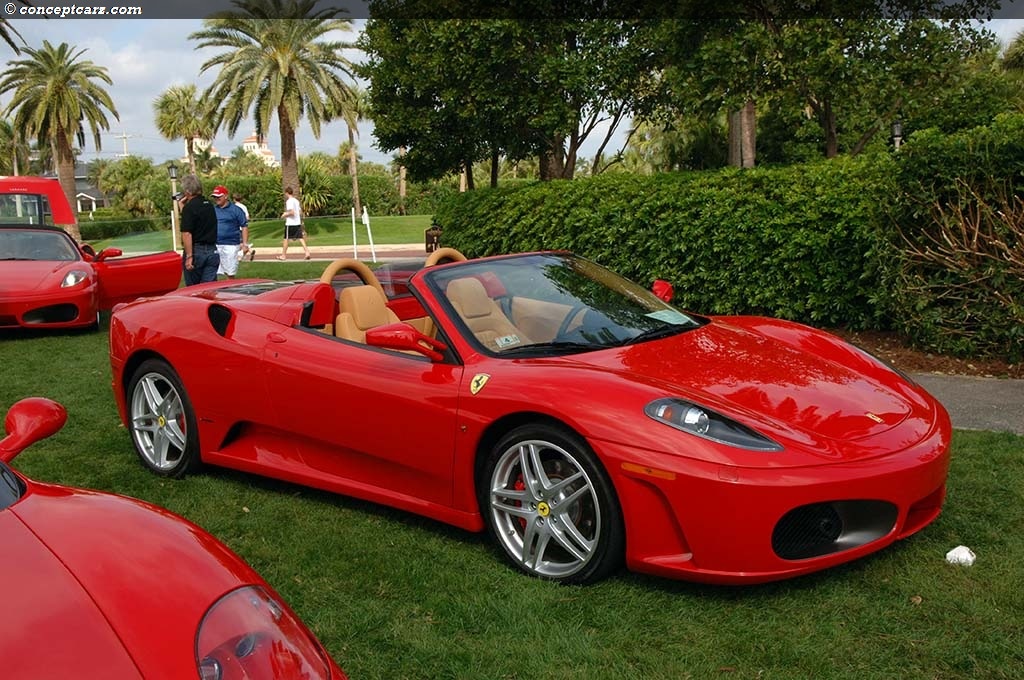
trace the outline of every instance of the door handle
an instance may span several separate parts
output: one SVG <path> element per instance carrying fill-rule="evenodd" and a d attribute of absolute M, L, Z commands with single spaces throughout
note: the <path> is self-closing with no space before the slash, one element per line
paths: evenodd
<path fill-rule="evenodd" d="M 268 342 L 273 343 L 281 344 L 286 342 L 286 339 L 284 335 L 278 332 L 269 332 L 267 337 Z"/>

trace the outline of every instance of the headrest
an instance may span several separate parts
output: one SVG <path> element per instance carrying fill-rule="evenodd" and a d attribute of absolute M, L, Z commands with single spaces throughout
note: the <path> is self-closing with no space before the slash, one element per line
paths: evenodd
<path fill-rule="evenodd" d="M 385 300 L 379 291 L 368 285 L 342 288 L 339 300 L 339 312 L 351 314 L 353 321 L 361 330 L 389 324 L 393 321 L 389 316 Z"/>
<path fill-rule="evenodd" d="M 488 296 L 482 283 L 477 278 L 466 278 L 453 281 L 448 284 L 446 292 L 448 297 L 459 309 L 461 314 L 467 319 L 483 317 L 487 316 L 493 312 L 493 300 Z"/>

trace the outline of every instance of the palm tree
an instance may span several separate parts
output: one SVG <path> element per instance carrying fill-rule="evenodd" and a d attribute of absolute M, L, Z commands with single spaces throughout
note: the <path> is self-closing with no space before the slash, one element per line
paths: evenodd
<path fill-rule="evenodd" d="M 330 120 L 330 102 L 350 99 L 352 95 L 342 75 L 352 78 L 352 63 L 341 55 L 347 44 L 339 41 L 320 41 L 329 32 L 350 30 L 351 22 L 340 17 L 346 10 L 332 7 L 314 11 L 317 0 L 231 0 L 238 10 L 204 21 L 204 29 L 189 35 L 203 47 L 219 47 L 229 49 L 201 65 L 201 73 L 215 67 L 221 68 L 215 80 L 203 96 L 216 108 L 212 113 L 216 128 L 225 127 L 232 138 L 252 109 L 257 136 L 265 135 L 273 117 L 277 114 L 281 146 L 282 187 L 291 186 L 300 191 L 295 132 L 300 120 L 306 117 L 315 137 L 319 139 L 321 123 Z"/>
<path fill-rule="evenodd" d="M 20 49 L 13 36 L 17 36 L 17 38 L 23 42 L 25 41 L 20 34 L 9 22 L 6 18 L 0 18 L 0 39 L 4 40 L 14 51 L 16 54 L 20 54 Z M 17 0 L 21 5 L 30 5 L 24 0 Z"/>
<path fill-rule="evenodd" d="M 27 58 L 9 61 L 7 70 L 0 81 L 0 94 L 11 92 L 11 99 L 2 115 L 14 112 L 13 125 L 27 136 L 37 138 L 40 147 L 50 145 L 56 161 L 58 179 L 72 208 L 76 211 L 75 188 L 75 141 L 84 148 L 86 122 L 92 131 L 96 150 L 101 148 L 100 132 L 110 128 L 104 109 L 119 119 L 109 94 L 97 81 L 112 85 L 106 69 L 80 57 L 86 50 L 76 50 L 64 42 L 56 47 L 44 40 L 41 49 L 24 47 Z M 76 223 L 68 229 L 75 238 L 81 240 Z"/>
<path fill-rule="evenodd" d="M 186 153 L 192 174 L 196 174 L 196 166 L 194 140 L 198 138 L 209 139 L 213 137 L 213 126 L 208 117 L 204 115 L 204 105 L 196 96 L 196 86 L 192 84 L 177 86 L 173 86 L 164 91 L 153 103 L 156 126 L 163 137 L 171 141 L 185 139 Z"/>
<path fill-rule="evenodd" d="M 0 123 L 0 173 L 15 175 L 19 175 L 28 168 L 29 146 L 17 129 L 9 120 L 3 119 Z"/>
<path fill-rule="evenodd" d="M 357 216 L 362 215 L 362 209 L 358 181 L 358 155 L 356 143 L 356 137 L 358 133 L 358 123 L 367 118 L 370 104 L 367 91 L 352 87 L 351 96 L 341 99 L 332 101 L 333 114 L 345 121 L 348 134 L 348 157 L 349 173 L 352 183 L 352 194 L 355 211 Z"/>

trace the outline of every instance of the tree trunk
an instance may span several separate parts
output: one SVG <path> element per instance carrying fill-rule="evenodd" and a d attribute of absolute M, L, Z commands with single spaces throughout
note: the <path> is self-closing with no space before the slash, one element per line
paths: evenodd
<path fill-rule="evenodd" d="M 399 214 L 404 215 L 406 214 L 406 196 L 407 192 L 406 181 L 406 169 L 404 164 L 400 163 L 399 166 L 399 197 L 400 201 L 399 206 Z M 404 146 L 399 146 L 399 155 L 400 159 L 405 156 L 406 150 Z"/>
<path fill-rule="evenodd" d="M 742 163 L 742 156 L 741 135 L 742 121 L 740 111 L 729 111 L 728 116 L 728 164 L 732 167 L 741 167 Z"/>
<path fill-rule="evenodd" d="M 281 141 L 282 190 L 290 185 L 293 189 L 295 197 L 301 201 L 302 190 L 299 184 L 299 179 L 295 139 L 295 130 L 290 120 L 286 107 L 282 104 L 278 108 L 279 130 Z"/>
<path fill-rule="evenodd" d="M 838 155 L 838 146 L 836 126 L 836 118 L 831 103 L 831 99 L 827 99 L 824 104 L 820 118 L 820 123 L 824 133 L 825 139 L 825 157 L 829 159 L 834 158 Z"/>
<path fill-rule="evenodd" d="M 349 170 L 352 180 L 352 191 L 353 199 L 356 215 L 361 215 L 362 211 L 357 172 L 357 157 L 353 127 L 348 127 L 349 151 Z"/>
<path fill-rule="evenodd" d="M 751 168 L 755 166 L 756 150 L 756 106 L 754 101 L 750 99 L 745 104 L 741 112 L 742 128 L 742 167 L 747 168 Z"/>
<path fill-rule="evenodd" d="M 186 139 L 186 150 L 191 174 L 195 175 L 196 173 L 195 155 L 194 140 L 194 136 L 188 136 Z"/>
<path fill-rule="evenodd" d="M 466 184 L 466 190 L 471 191 L 475 190 L 475 184 L 473 175 L 473 171 L 472 162 L 466 161 L 464 165 L 465 170 Z"/>
<path fill-rule="evenodd" d="M 498 186 L 499 166 L 500 158 L 498 150 L 495 148 L 492 152 L 491 163 L 491 169 L 490 186 L 493 188 Z"/>
<path fill-rule="evenodd" d="M 81 242 L 81 236 L 77 221 L 78 210 L 77 205 L 75 175 L 75 162 L 73 150 L 63 135 L 63 129 L 57 128 L 57 141 L 54 146 L 58 179 L 76 221 L 69 225 L 61 225 L 77 242 Z"/>

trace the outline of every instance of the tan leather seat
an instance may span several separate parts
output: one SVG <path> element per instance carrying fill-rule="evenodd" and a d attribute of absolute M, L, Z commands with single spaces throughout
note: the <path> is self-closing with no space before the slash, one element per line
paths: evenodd
<path fill-rule="evenodd" d="M 499 350 L 531 343 L 518 328 L 514 326 L 495 301 L 489 297 L 482 283 L 477 278 L 466 278 L 452 281 L 447 285 L 446 294 L 453 306 L 477 339 L 488 349 Z"/>
<path fill-rule="evenodd" d="M 343 288 L 339 298 L 339 310 L 334 329 L 336 336 L 356 342 L 365 343 L 366 331 L 372 328 L 399 322 L 398 318 L 392 310 L 387 307 L 385 299 L 377 289 L 368 285 Z"/>

